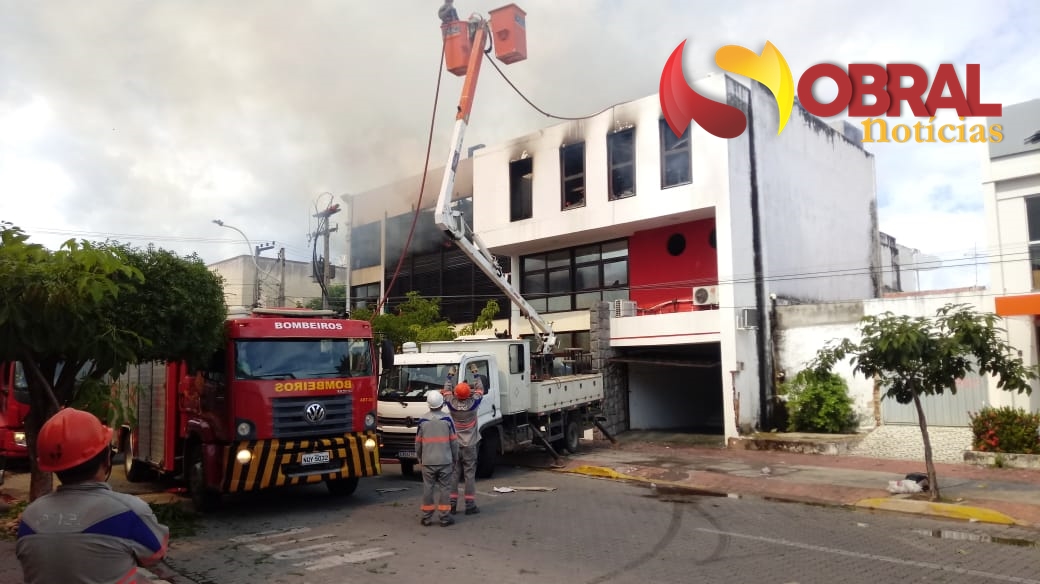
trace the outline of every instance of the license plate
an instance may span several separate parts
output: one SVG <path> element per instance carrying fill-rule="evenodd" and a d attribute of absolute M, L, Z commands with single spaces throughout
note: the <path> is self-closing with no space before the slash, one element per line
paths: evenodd
<path fill-rule="evenodd" d="M 416 458 L 416 453 L 413 451 L 400 451 L 396 454 L 398 458 L 409 458 L 413 459 Z"/>
<path fill-rule="evenodd" d="M 327 463 L 331 460 L 330 452 L 327 451 L 323 452 L 307 453 L 302 455 L 302 465 L 311 465 Z"/>

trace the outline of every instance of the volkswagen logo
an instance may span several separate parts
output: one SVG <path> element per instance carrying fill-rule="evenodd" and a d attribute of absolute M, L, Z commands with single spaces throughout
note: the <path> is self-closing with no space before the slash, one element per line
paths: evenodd
<path fill-rule="evenodd" d="M 312 424 L 317 424 L 323 421 L 326 416 L 326 411 L 322 404 L 314 402 L 307 405 L 304 410 L 305 417 L 308 422 Z"/>

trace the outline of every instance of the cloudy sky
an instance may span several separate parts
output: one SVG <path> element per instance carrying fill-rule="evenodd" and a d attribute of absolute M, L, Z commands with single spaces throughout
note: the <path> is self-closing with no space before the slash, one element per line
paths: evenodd
<path fill-rule="evenodd" d="M 0 219 L 14 223 L 51 248 L 70 237 L 112 239 L 198 253 L 208 262 L 247 252 L 240 235 L 211 223 L 217 217 L 243 230 L 254 243 L 276 241 L 291 259 L 308 259 L 316 204 L 421 172 L 440 56 L 439 0 L 249 0 L 136 0 L 48 1 L 0 0 Z M 854 1 L 526 0 L 529 60 L 503 69 L 539 108 L 560 116 L 579 116 L 656 92 L 663 63 L 678 43 L 688 38 L 684 67 L 690 80 L 714 71 L 713 52 L 724 43 L 760 48 L 767 38 L 782 51 L 796 77 L 815 62 L 913 62 L 933 72 L 939 63 L 982 64 L 982 101 L 1012 104 L 1040 96 L 1039 5 L 1035 0 L 982 2 L 881 0 L 868 5 Z M 987 269 L 973 265 L 989 254 L 982 211 L 980 144 L 868 144 L 876 154 L 881 228 L 902 243 L 966 267 L 924 274 L 922 285 L 956 286 L 987 282 Z M 555 123 L 526 105 L 490 67 L 482 75 L 467 144 L 493 143 Z M 462 79 L 444 74 L 431 164 L 442 165 Z M 503 0 L 456 0 L 460 15 L 497 8 Z"/>

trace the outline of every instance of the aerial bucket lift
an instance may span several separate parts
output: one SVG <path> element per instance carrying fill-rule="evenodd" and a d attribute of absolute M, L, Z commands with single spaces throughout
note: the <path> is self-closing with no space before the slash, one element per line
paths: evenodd
<path fill-rule="evenodd" d="M 458 246 L 506 295 L 519 309 L 522 315 L 530 321 L 541 341 L 540 353 L 549 360 L 556 346 L 556 337 L 549 322 L 545 321 L 511 283 L 496 259 L 479 238 L 464 222 L 461 212 L 452 209 L 451 201 L 456 171 L 461 155 L 464 134 L 471 114 L 476 85 L 485 51 L 485 46 L 490 40 L 495 51 L 495 57 L 505 65 L 525 60 L 527 56 L 525 12 L 513 3 L 490 11 L 490 21 L 478 15 L 472 16 L 468 21 L 456 20 L 442 24 L 446 69 L 455 75 L 465 76 L 452 137 L 452 147 L 446 167 L 435 210 L 435 222 Z"/>

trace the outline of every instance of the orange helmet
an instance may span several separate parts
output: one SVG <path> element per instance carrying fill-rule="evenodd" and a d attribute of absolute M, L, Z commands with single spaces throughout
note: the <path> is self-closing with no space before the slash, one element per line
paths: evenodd
<path fill-rule="evenodd" d="M 468 383 L 464 382 L 461 382 L 455 386 L 454 392 L 456 397 L 461 400 L 467 400 L 471 395 L 471 389 Z"/>
<path fill-rule="evenodd" d="M 110 446 L 112 430 L 104 425 L 92 413 L 70 408 L 64 408 L 44 423 L 39 432 L 37 440 L 37 463 L 40 470 L 46 472 L 56 472 L 70 469 L 88 461 Z"/>

